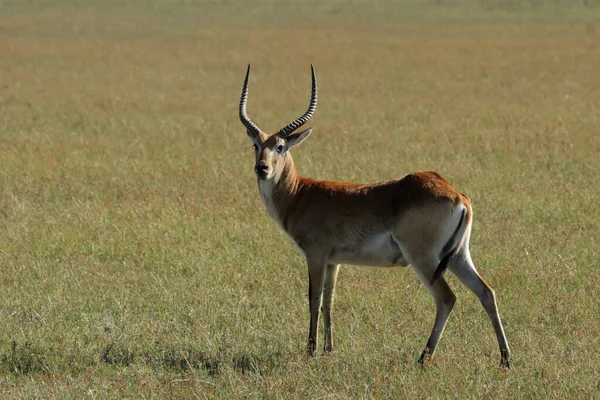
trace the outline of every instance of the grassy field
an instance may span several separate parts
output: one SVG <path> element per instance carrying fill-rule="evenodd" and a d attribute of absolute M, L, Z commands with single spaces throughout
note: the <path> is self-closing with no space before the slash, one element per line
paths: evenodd
<path fill-rule="evenodd" d="M 600 279 L 598 275 L 600 252 L 600 5 L 594 2 L 542 1 L 293 1 L 213 2 L 173 0 L 89 1 L 0 0 L 0 331 L 0 396 L 10 398 L 205 398 L 598 398 L 600 394 Z M 473 199 L 475 219 L 470 251 L 482 275 L 496 291 L 514 361 L 510 372 L 499 368 L 499 353 L 492 327 L 478 301 L 450 274 L 446 275 L 459 298 L 432 363 L 421 369 L 416 362 L 430 331 L 435 311 L 434 302 L 411 269 L 341 268 L 334 314 L 335 353 L 310 359 L 304 354 L 308 326 L 307 273 L 303 258 L 263 209 L 253 171 L 253 151 L 236 114 L 246 63 L 253 64 L 248 112 L 263 129 L 275 131 L 306 110 L 310 86 L 309 63 L 315 64 L 321 92 L 312 136 L 293 153 L 301 175 L 370 183 L 421 170 L 437 170 Z"/>

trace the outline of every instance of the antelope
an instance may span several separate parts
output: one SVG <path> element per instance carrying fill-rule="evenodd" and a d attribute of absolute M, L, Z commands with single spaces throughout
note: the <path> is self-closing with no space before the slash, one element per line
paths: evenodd
<path fill-rule="evenodd" d="M 423 284 L 433 296 L 436 307 L 436 315 L 431 334 L 418 361 L 421 365 L 432 358 L 456 299 L 443 274 L 447 268 L 472 292 L 476 295 L 490 318 L 500 349 L 502 366 L 510 368 L 510 352 L 496 304 L 495 292 L 479 275 L 470 256 L 469 243 L 473 219 L 473 211 L 469 197 L 459 191 L 437 172 L 418 172 L 390 180 L 372 184 L 361 184 L 327 180 L 316 180 L 298 175 L 290 150 L 304 141 L 311 133 L 311 129 L 296 131 L 306 124 L 315 113 L 317 104 L 317 82 L 314 68 L 311 64 L 312 88 L 309 109 L 301 116 L 273 134 L 265 134 L 248 116 L 246 110 L 250 69 L 248 64 L 239 106 L 239 117 L 254 148 L 255 160 L 254 170 L 261 198 L 269 215 L 293 241 L 306 260 L 308 268 L 310 321 L 307 350 L 310 356 L 314 355 L 317 347 L 317 330 L 321 311 L 323 315 L 325 353 L 333 351 L 332 322 L 331 317 L 335 286 L 340 264 L 388 267 L 411 265 Z"/>

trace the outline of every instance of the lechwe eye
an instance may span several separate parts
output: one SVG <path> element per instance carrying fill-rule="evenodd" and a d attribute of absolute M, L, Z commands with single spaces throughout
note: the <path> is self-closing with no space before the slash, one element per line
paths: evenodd
<path fill-rule="evenodd" d="M 277 153 L 281 154 L 283 153 L 285 149 L 284 145 L 278 145 L 276 149 Z"/>
<path fill-rule="evenodd" d="M 257 151 L 258 150 L 258 146 L 255 142 L 253 145 L 254 150 Z"/>

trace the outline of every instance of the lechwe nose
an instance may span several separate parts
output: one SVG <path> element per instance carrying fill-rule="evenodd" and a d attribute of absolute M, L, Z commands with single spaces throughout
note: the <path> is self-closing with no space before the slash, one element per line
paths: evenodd
<path fill-rule="evenodd" d="M 264 161 L 260 161 L 255 167 L 254 169 L 256 174 L 259 175 L 266 175 L 267 169 L 268 171 L 268 166 Z"/>

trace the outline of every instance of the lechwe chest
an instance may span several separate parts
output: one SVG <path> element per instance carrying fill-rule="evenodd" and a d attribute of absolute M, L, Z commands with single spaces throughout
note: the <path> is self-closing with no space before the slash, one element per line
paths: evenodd
<path fill-rule="evenodd" d="M 336 240 L 328 243 L 328 238 L 318 238 L 329 250 L 328 262 L 338 264 L 349 264 L 371 266 L 380 266 L 384 267 L 398 265 L 408 265 L 402 253 L 391 232 L 383 229 L 372 232 L 368 228 L 362 229 L 353 225 L 353 232 L 345 232 L 341 235 L 336 235 Z M 295 243 L 298 248 L 302 251 L 295 239 L 285 228 L 281 219 L 280 210 L 274 195 L 275 183 L 270 180 L 259 180 L 259 189 L 261 198 L 269 215 L 279 226 Z M 310 236 L 310 232 L 304 232 L 302 236 Z M 307 237 L 308 241 L 317 238 Z"/>

